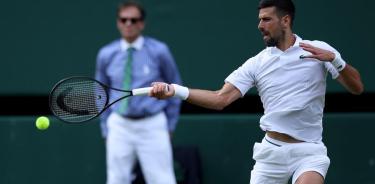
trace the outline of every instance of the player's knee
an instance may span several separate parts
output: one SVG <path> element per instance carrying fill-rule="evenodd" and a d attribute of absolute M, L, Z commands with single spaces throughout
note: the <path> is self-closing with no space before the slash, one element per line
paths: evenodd
<path fill-rule="evenodd" d="M 296 184 L 324 184 L 324 177 L 319 173 L 315 171 L 309 171 L 305 172 L 301 175 L 298 178 L 295 183 Z"/>

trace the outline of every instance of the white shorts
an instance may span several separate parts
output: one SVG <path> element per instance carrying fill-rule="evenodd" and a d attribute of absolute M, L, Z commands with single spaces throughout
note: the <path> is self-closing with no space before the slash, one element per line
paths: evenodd
<path fill-rule="evenodd" d="M 305 142 L 301 143 L 286 143 L 271 138 L 266 135 L 263 139 L 261 143 L 255 143 L 253 150 L 253 158 L 256 162 L 252 171 L 251 174 L 250 184 L 287 184 L 291 176 L 293 184 L 294 184 L 300 175 L 308 171 L 314 171 L 319 173 L 325 178 L 328 168 L 330 164 L 330 160 L 327 155 L 327 149 L 323 143 L 309 143 Z"/>

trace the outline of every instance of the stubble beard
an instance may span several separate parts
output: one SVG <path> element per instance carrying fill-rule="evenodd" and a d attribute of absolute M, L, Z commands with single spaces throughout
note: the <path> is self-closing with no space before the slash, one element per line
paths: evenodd
<path fill-rule="evenodd" d="M 281 40 L 285 38 L 285 31 L 283 30 L 281 30 L 281 32 L 278 36 L 274 37 L 271 37 L 270 35 L 269 39 L 264 39 L 264 42 L 267 47 L 273 47 L 277 46 L 280 42 Z"/>
<path fill-rule="evenodd" d="M 277 45 L 278 43 L 278 42 L 275 38 L 271 38 L 267 40 L 264 40 L 266 46 L 269 47 L 273 47 Z"/>

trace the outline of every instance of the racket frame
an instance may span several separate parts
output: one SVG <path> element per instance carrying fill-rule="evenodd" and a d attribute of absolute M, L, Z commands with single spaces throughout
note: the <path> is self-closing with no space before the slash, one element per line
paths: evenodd
<path fill-rule="evenodd" d="M 123 99 L 128 97 L 133 96 L 133 90 L 125 90 L 120 89 L 111 87 L 93 78 L 84 76 L 70 76 L 72 77 L 68 77 L 61 80 L 55 84 L 50 92 L 49 99 L 49 107 L 54 116 L 56 117 L 60 120 L 66 123 L 71 124 L 79 124 L 87 122 L 97 117 L 101 114 L 112 105 L 117 102 Z M 52 95 L 58 87 L 66 81 L 71 80 L 73 79 L 83 79 L 93 81 L 97 83 L 103 87 L 107 97 L 104 108 L 98 113 L 94 116 L 86 120 L 79 122 L 73 122 L 67 121 L 61 118 L 53 111 L 52 104 Z M 117 99 L 110 103 L 109 102 L 109 98 L 108 89 L 123 92 L 130 93 Z M 146 92 L 152 87 L 146 87 L 148 88 L 144 88 L 134 89 L 134 90 L 138 90 L 137 93 L 139 95 L 146 94 Z"/>

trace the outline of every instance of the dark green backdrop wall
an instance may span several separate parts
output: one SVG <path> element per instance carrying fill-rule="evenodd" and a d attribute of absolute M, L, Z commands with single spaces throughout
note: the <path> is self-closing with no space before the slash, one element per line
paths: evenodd
<path fill-rule="evenodd" d="M 26 117 L 0 117 L 0 183 L 6 184 L 105 184 L 105 158 L 104 141 L 100 135 L 98 120 L 82 125 L 66 125 L 51 117 L 52 124 L 50 128 L 43 132 L 37 130 L 34 125 L 35 117 L 30 116 Z M 196 146 L 199 150 L 202 162 L 203 174 L 203 184 L 248 184 L 253 163 L 252 156 L 252 147 L 255 142 L 261 140 L 264 135 L 260 129 L 258 122 L 261 114 L 243 115 L 182 115 L 180 123 L 174 135 L 174 146 Z M 331 165 L 326 179 L 326 184 L 375 184 L 375 151 L 373 134 L 375 117 L 375 113 L 327 113 L 324 119 L 324 141 L 328 149 L 328 154 L 331 159 Z"/>
<path fill-rule="evenodd" d="M 24 0 L 15 1 L 3 0 L 0 4 L 0 58 L 2 66 L 0 68 L 0 95 L 22 95 L 29 94 L 46 95 L 55 82 L 66 76 L 75 75 L 93 75 L 95 67 L 95 59 L 97 51 L 101 46 L 118 37 L 115 25 L 115 10 L 118 0 L 69 0 L 65 1 L 47 0 L 28 1 Z M 221 86 L 225 77 L 247 59 L 264 48 L 257 26 L 258 20 L 257 1 L 241 0 L 232 2 L 221 0 L 202 1 L 196 0 L 183 1 L 163 0 L 158 1 L 144 0 L 143 3 L 148 11 L 147 26 L 146 34 L 156 37 L 168 43 L 173 52 L 185 83 L 190 86 L 212 89 L 216 89 Z M 375 27 L 372 21 L 375 17 L 373 9 L 375 2 L 370 0 L 350 1 L 328 1 L 322 0 L 308 1 L 296 0 L 297 14 L 294 31 L 300 36 L 306 39 L 326 41 L 339 50 L 348 62 L 358 68 L 362 75 L 367 91 L 375 92 L 375 80 L 371 73 L 375 68 L 371 51 L 373 47 Z M 342 92 L 343 88 L 330 80 L 328 92 Z"/>

